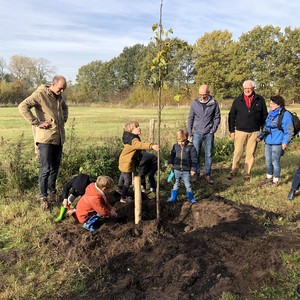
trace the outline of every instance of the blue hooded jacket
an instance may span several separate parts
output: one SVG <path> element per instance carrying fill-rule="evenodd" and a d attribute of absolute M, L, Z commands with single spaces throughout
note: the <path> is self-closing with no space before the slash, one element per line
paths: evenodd
<path fill-rule="evenodd" d="M 266 144 L 275 145 L 285 144 L 289 144 L 293 136 L 293 119 L 291 114 L 287 111 L 284 112 L 282 120 L 282 130 L 278 128 L 278 119 L 280 112 L 283 109 L 280 107 L 272 111 L 270 111 L 266 119 L 265 125 L 264 126 L 264 130 L 266 130 L 270 133 L 264 139 Z"/>

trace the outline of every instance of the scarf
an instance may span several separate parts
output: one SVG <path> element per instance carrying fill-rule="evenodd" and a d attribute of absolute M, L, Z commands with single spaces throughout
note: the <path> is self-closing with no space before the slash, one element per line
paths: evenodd
<path fill-rule="evenodd" d="M 243 93 L 243 97 L 246 105 L 248 109 L 250 109 L 252 101 L 254 97 L 254 94 L 253 94 L 249 97 L 248 97 L 244 94 Z"/>

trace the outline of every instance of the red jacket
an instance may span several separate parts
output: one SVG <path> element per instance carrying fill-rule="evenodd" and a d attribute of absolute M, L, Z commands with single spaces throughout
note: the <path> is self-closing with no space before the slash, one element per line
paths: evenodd
<path fill-rule="evenodd" d="M 85 223 L 95 212 L 103 217 L 111 217 L 110 210 L 111 212 L 112 207 L 108 201 L 104 193 L 98 188 L 97 188 L 95 183 L 92 183 L 87 186 L 85 193 L 80 199 L 76 207 L 76 214 L 78 219 L 80 223 Z"/>

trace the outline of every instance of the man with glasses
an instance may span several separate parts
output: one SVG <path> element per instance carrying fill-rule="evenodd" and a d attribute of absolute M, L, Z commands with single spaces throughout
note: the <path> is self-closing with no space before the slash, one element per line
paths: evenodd
<path fill-rule="evenodd" d="M 200 174 L 200 158 L 202 143 L 204 143 L 205 156 L 204 173 L 204 177 L 207 183 L 213 184 L 212 173 L 212 162 L 214 139 L 214 134 L 217 130 L 220 123 L 220 111 L 218 103 L 209 93 L 210 93 L 208 85 L 204 84 L 199 87 L 199 97 L 194 100 L 191 105 L 189 114 L 188 119 L 188 130 L 189 140 L 193 142 L 193 144 L 196 149 L 198 157 L 198 164 L 196 170 L 196 174 L 199 178 Z"/>
<path fill-rule="evenodd" d="M 68 117 L 68 107 L 63 98 L 62 99 L 62 94 L 66 88 L 67 84 L 66 79 L 60 75 L 56 75 L 53 79 L 50 85 L 41 84 L 33 94 L 21 102 L 18 107 L 20 112 L 27 121 L 32 125 L 36 126 L 35 142 L 38 146 L 40 165 L 39 181 L 41 206 L 45 210 L 49 210 L 49 201 L 57 200 L 56 193 L 56 181 L 62 157 L 62 149 L 65 138 L 65 134 L 64 125 Z M 30 110 L 35 107 L 35 116 Z"/>
<path fill-rule="evenodd" d="M 229 120 L 228 118 L 230 136 L 234 141 L 234 151 L 231 171 L 227 179 L 230 180 L 235 177 L 239 168 L 240 161 L 245 147 L 246 149 L 246 154 L 243 175 L 245 181 L 249 181 L 251 177 L 250 173 L 254 162 L 254 156 L 257 144 L 257 137 L 263 125 L 268 114 L 265 101 L 263 97 L 254 92 L 255 84 L 252 80 L 246 80 L 243 84 L 243 93 L 234 100 L 229 113 Z"/>

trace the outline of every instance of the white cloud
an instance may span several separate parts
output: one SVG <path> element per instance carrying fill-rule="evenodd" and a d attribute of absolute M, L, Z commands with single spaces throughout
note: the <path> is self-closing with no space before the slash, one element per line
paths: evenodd
<path fill-rule="evenodd" d="M 68 78 L 74 80 L 78 70 L 82 66 L 94 60 L 106 61 L 120 54 L 124 47 L 129 47 L 138 43 L 147 44 L 153 35 L 151 28 L 153 24 L 159 21 L 160 0 L 153 1 L 149 0 L 87 0 L 83 1 L 65 0 L 55 0 L 43 2 L 36 0 L 0 0 L 0 56 L 8 62 L 12 55 L 24 55 L 37 58 L 42 57 L 47 59 L 56 66 L 59 73 L 63 74 Z M 258 25 L 262 26 L 269 25 L 278 26 L 283 29 L 287 26 L 299 27 L 300 1 L 285 2 L 281 0 L 256 0 L 250 1 L 240 0 L 209 0 L 165 0 L 163 4 L 163 23 L 165 29 L 173 28 L 174 37 L 178 37 L 192 44 L 206 32 L 210 32 L 214 30 L 228 30 L 236 40 L 241 34 L 246 32 Z"/>

